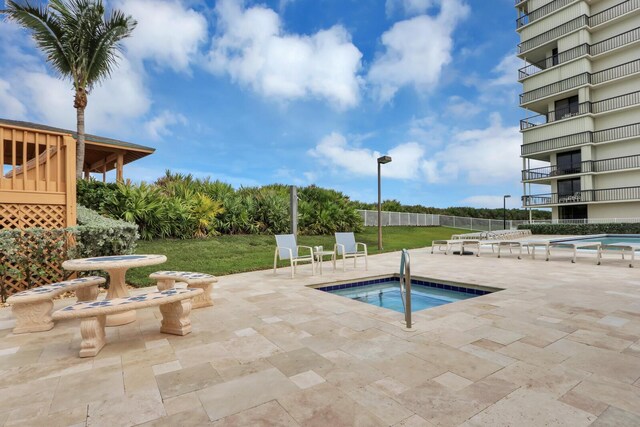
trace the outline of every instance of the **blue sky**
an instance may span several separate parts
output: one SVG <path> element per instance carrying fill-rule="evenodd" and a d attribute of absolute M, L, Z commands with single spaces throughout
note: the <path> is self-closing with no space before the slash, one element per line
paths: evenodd
<path fill-rule="evenodd" d="M 518 121 L 523 113 L 517 108 L 516 44 L 514 0 L 345 0 L 193 1 L 109 0 L 107 4 L 124 10 L 140 22 L 138 27 L 124 45 L 124 55 L 113 78 L 91 92 L 87 113 L 86 131 L 154 147 L 157 153 L 125 167 L 125 176 L 134 180 L 153 180 L 167 169 L 225 180 L 236 186 L 278 183 L 302 185 L 314 184 L 337 189 L 359 201 L 376 201 L 376 156 L 389 153 L 395 161 L 383 167 L 383 198 L 395 198 L 404 203 L 444 207 L 466 205 L 482 207 L 501 207 L 503 194 L 512 194 L 511 206 L 518 206 L 521 193 Z M 0 23 L 0 117 L 74 128 L 76 118 L 70 84 L 52 74 L 26 34 L 10 22 Z"/>

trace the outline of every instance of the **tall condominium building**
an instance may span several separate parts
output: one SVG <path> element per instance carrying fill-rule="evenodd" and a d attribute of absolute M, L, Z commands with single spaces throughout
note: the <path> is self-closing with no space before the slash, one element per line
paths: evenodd
<path fill-rule="evenodd" d="M 520 126 L 523 137 L 521 152 L 523 162 L 522 181 L 524 190 L 523 207 L 551 208 L 553 219 L 569 219 L 640 218 L 640 42 L 640 0 L 515 0 L 518 16 L 516 23 L 521 42 L 518 46 L 518 56 L 526 62 L 518 77 L 523 86 L 519 104 L 531 116 L 521 120 Z"/>

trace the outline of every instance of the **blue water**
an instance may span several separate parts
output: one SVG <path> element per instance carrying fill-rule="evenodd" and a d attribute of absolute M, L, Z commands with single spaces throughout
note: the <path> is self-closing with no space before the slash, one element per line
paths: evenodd
<path fill-rule="evenodd" d="M 594 236 L 586 236 L 583 238 L 561 239 L 555 240 L 558 241 L 566 240 L 573 241 L 596 242 L 600 242 L 603 244 L 629 243 L 640 244 L 640 235 L 607 235 L 602 237 Z"/>
<path fill-rule="evenodd" d="M 383 283 L 370 285 L 353 287 L 328 291 L 331 293 L 381 307 L 404 313 L 404 309 L 401 297 L 399 280 L 394 280 Z M 416 284 L 412 284 L 412 312 L 418 311 L 478 296 L 472 293 L 441 289 Z"/>

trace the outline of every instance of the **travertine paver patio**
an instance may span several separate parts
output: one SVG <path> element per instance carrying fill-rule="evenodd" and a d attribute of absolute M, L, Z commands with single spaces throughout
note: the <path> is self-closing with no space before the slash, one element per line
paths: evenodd
<path fill-rule="evenodd" d="M 96 358 L 78 359 L 79 339 L 78 321 L 61 322 L 48 332 L 12 336 L 13 321 L 9 309 L 0 309 L 0 423 L 7 425 L 191 425 L 352 426 L 402 425 L 531 426 L 553 425 L 640 426 L 640 269 L 629 269 L 623 261 L 609 258 L 604 266 L 594 266 L 594 257 L 581 255 L 577 264 L 570 264 L 569 255 L 549 261 L 508 258 L 430 255 L 426 249 L 411 251 L 413 275 L 505 288 L 500 292 L 416 313 L 415 332 L 404 332 L 400 314 L 304 287 L 305 285 L 392 273 L 398 269 L 399 253 L 369 257 L 369 271 L 349 265 L 346 273 L 325 268 L 323 276 L 309 276 L 309 267 L 302 267 L 293 281 L 283 269 L 277 275 L 264 271 L 221 277 L 213 292 L 215 306 L 192 311 L 193 333 L 184 337 L 160 334 L 158 309 L 139 310 L 137 322 L 108 330 L 108 344 Z M 56 307 L 73 301 L 58 301 Z"/>

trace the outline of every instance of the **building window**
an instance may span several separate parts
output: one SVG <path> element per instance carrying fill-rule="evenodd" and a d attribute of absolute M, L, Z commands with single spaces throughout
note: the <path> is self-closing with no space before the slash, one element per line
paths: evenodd
<path fill-rule="evenodd" d="M 566 152 L 557 154 L 556 161 L 556 175 L 563 175 L 577 173 L 581 172 L 581 150 L 576 150 L 574 151 Z"/>
<path fill-rule="evenodd" d="M 579 113 L 579 100 L 577 95 L 571 97 L 559 100 L 555 102 L 555 109 L 554 113 L 555 117 L 555 120 L 559 120 L 574 116 Z"/>
<path fill-rule="evenodd" d="M 552 49 L 552 54 L 551 58 L 552 66 L 558 65 L 559 64 L 558 49 L 557 47 Z"/>
<path fill-rule="evenodd" d="M 587 205 L 573 205 L 569 206 L 559 206 L 559 219 L 583 219 L 587 218 L 588 209 L 587 211 Z"/>

